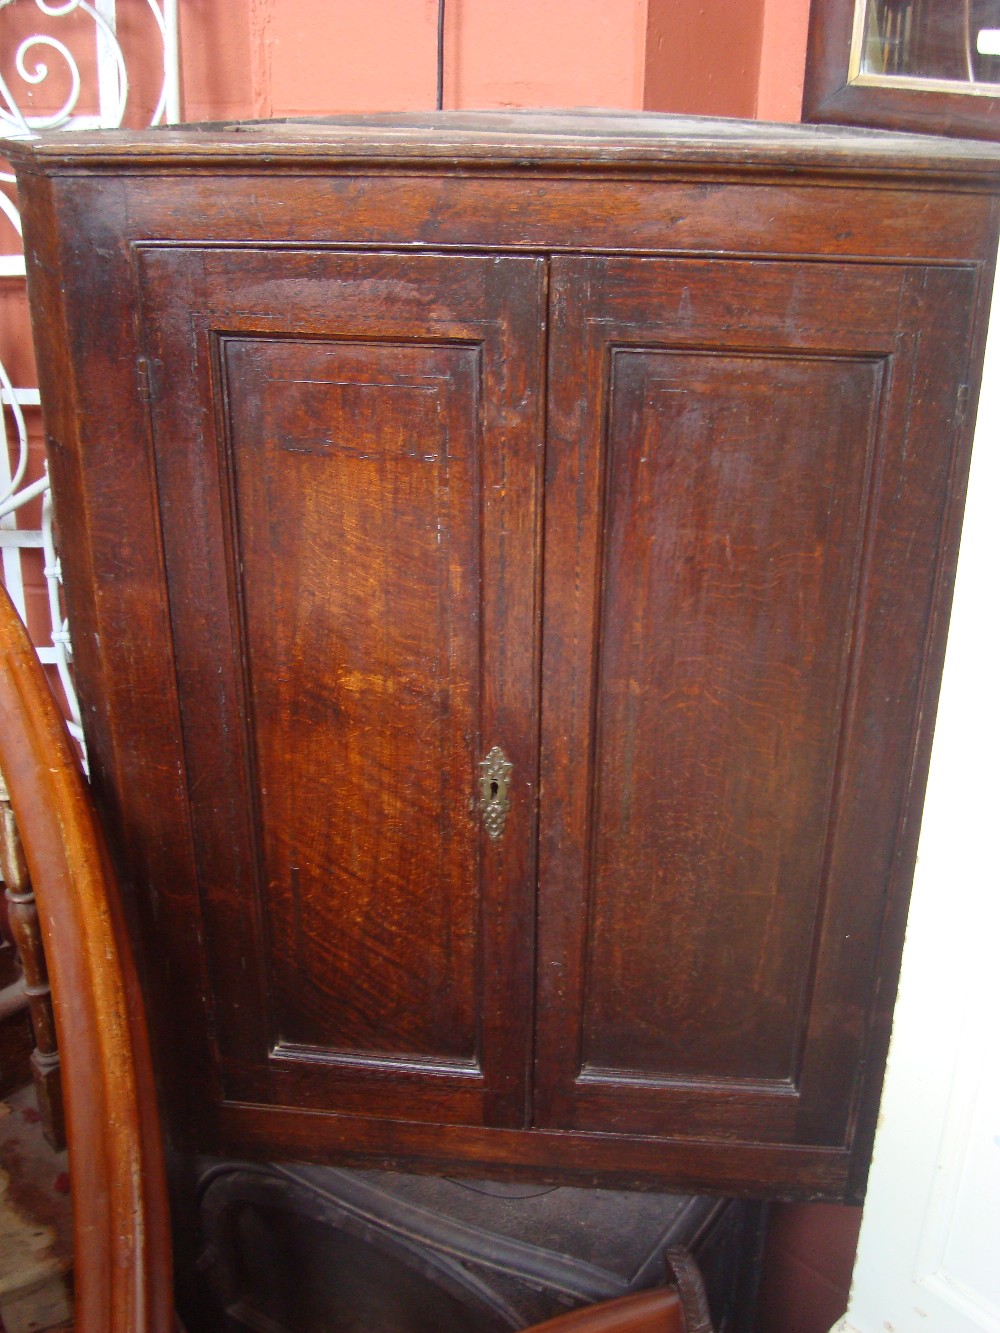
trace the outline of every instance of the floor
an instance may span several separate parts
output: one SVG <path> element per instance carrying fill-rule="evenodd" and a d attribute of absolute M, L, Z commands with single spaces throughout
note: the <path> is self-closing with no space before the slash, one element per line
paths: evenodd
<path fill-rule="evenodd" d="M 43 1138 L 33 1090 L 27 1087 L 0 1100 L 0 1333 L 41 1333 L 64 1326 L 72 1317 L 71 1288 L 71 1211 L 66 1152 L 55 1153 Z"/>

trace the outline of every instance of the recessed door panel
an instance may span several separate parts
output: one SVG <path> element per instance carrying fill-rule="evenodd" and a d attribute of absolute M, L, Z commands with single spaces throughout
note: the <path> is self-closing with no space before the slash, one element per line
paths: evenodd
<path fill-rule="evenodd" d="M 846 672 L 849 623 L 864 526 L 864 494 L 884 367 L 881 360 L 639 350 L 616 351 L 611 360 L 597 672 L 590 934 L 581 1060 L 584 1071 L 762 1080 L 795 1080 Z"/>
<path fill-rule="evenodd" d="M 478 359 L 476 348 L 228 338 L 221 349 L 235 489 L 252 733 L 270 933 L 268 958 L 277 1048 L 348 1053 L 356 1057 L 435 1059 L 479 1069 L 477 903 L 479 829 L 466 790 L 475 771 L 483 665 L 476 626 L 481 583 L 476 414 Z"/>

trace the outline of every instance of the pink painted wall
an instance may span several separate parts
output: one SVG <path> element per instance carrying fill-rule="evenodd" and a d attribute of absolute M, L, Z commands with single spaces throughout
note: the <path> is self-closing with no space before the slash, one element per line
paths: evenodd
<path fill-rule="evenodd" d="M 593 106 L 798 120 L 809 0 L 526 0 L 446 0 L 444 105 L 454 108 Z M 326 114 L 337 111 L 431 109 L 436 99 L 437 0 L 225 0 L 185 0 L 180 11 L 185 116 L 189 119 Z"/>
<path fill-rule="evenodd" d="M 686 4 L 681 0 L 649 0 L 646 46 L 646 85 L 643 106 L 649 110 L 751 118 L 755 115 L 763 24 L 763 0 L 700 0 Z"/>
<path fill-rule="evenodd" d="M 445 105 L 463 107 L 643 107 L 644 57 L 648 0 L 575 0 L 541 3 L 537 0 L 450 0 L 447 7 Z"/>
<path fill-rule="evenodd" d="M 252 0 L 226 0 L 225 5 L 213 0 L 187 0 L 179 6 L 180 63 L 183 119 L 208 120 L 248 117 L 258 114 L 253 95 L 255 64 L 252 55 L 255 45 L 263 39 L 251 19 Z"/>
<path fill-rule="evenodd" d="M 336 110 L 407 109 L 435 106 L 436 0 L 327 0 L 322 7 L 322 22 L 318 22 L 316 0 L 252 0 L 254 97 L 256 114 L 319 114 Z"/>
<path fill-rule="evenodd" d="M 784 121 L 800 121 L 808 28 L 808 5 L 801 0 L 765 0 L 763 19 L 757 94 L 756 119 Z"/>
<path fill-rule="evenodd" d="M 180 7 L 185 118 L 204 119 L 234 116 L 317 115 L 336 111 L 430 109 L 436 104 L 437 0 L 327 0 L 321 7 L 316 0 L 190 0 Z M 640 108 L 643 102 L 647 0 L 446 0 L 445 105 L 449 107 L 601 106 Z"/>
<path fill-rule="evenodd" d="M 644 107 L 651 110 L 789 121 L 800 120 L 808 22 L 808 2 L 801 0 L 648 0 Z"/>

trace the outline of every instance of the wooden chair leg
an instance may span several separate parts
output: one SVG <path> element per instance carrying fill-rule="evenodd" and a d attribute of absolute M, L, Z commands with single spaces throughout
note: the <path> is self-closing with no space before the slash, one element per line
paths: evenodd
<path fill-rule="evenodd" d="M 0 773 L 0 869 L 4 882 L 10 934 L 20 957 L 35 1043 L 30 1065 L 45 1137 L 54 1148 L 61 1150 L 66 1144 L 60 1068 L 51 993 L 34 895 L 5 784 Z"/>

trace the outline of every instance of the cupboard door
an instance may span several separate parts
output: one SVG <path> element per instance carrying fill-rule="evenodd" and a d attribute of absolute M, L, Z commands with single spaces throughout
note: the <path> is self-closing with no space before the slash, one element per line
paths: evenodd
<path fill-rule="evenodd" d="M 408 1119 L 517 1126 L 524 1124 L 530 1024 L 536 768 L 536 524 L 543 263 L 534 259 L 151 246 L 140 248 L 137 263 L 191 835 L 198 869 L 205 977 L 225 1098 Z M 488 837 L 479 809 L 481 760 L 497 745 L 512 765 L 509 814 L 501 838 Z"/>
<path fill-rule="evenodd" d="M 927 643 L 957 397 L 967 348 L 973 272 L 865 265 L 569 257 L 553 260 L 545 548 L 536 1126 L 829 1146 L 849 1143 L 878 969 L 878 947 L 921 712 L 923 655 L 911 647 Z"/>

